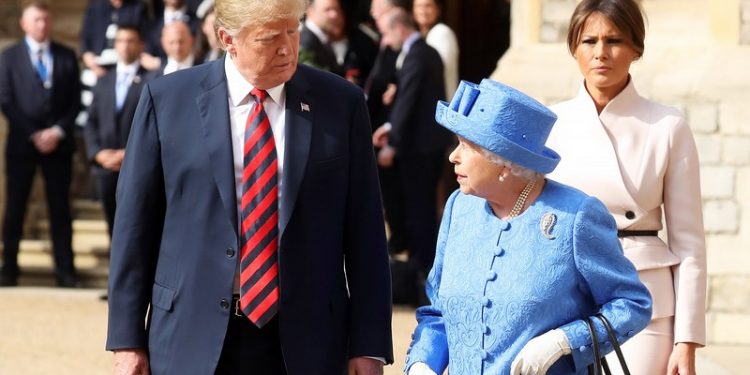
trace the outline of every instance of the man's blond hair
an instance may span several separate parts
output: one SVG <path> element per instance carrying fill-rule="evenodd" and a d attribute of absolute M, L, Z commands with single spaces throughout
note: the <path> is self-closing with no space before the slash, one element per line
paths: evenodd
<path fill-rule="evenodd" d="M 270 22 L 293 17 L 297 19 L 301 19 L 306 9 L 308 2 L 307 0 L 216 0 L 214 8 L 215 10 L 215 30 L 218 31 L 219 27 L 224 27 L 230 35 L 237 36 L 243 28 L 258 26 Z"/>

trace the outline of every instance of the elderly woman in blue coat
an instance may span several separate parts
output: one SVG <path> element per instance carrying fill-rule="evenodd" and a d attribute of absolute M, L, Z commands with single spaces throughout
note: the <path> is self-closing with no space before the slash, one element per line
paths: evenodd
<path fill-rule="evenodd" d="M 440 229 L 435 261 L 427 282 L 427 294 L 432 304 L 417 309 L 417 324 L 404 370 L 410 375 L 443 373 L 447 367 L 450 375 L 505 374 L 585 374 L 593 361 L 592 342 L 585 320 L 600 312 L 610 321 L 618 341 L 623 342 L 645 327 L 651 317 L 651 300 L 648 291 L 640 282 L 633 266 L 624 256 L 618 240 L 615 222 L 601 202 L 577 190 L 544 178 L 559 163 L 559 155 L 543 146 L 557 117 L 541 104 L 517 90 L 491 80 L 484 80 L 478 85 L 462 81 L 451 103 L 439 102 L 436 114 L 437 122 L 458 135 L 459 144 L 450 155 L 460 187 L 447 201 Z M 595 327 L 601 340 L 607 337 L 604 326 L 594 318 Z M 609 342 L 600 344 L 605 353 L 614 349 Z"/>

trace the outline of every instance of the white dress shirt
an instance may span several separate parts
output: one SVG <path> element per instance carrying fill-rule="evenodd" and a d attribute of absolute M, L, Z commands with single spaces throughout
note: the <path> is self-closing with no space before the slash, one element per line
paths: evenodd
<path fill-rule="evenodd" d="M 184 69 L 191 68 L 194 64 L 194 57 L 191 53 L 186 59 L 182 61 L 178 61 L 168 56 L 167 62 L 165 65 L 163 73 L 165 75 Z"/>

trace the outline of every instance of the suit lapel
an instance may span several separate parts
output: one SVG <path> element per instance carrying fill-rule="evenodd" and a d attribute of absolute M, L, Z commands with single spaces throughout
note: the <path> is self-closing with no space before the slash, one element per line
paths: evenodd
<path fill-rule="evenodd" d="M 208 153 L 211 161 L 214 178 L 223 204 L 226 211 L 226 216 L 237 234 L 238 232 L 238 224 L 236 194 L 233 165 L 233 151 L 231 133 L 231 126 L 228 108 L 228 94 L 224 68 L 224 60 L 220 59 L 212 63 L 209 73 L 201 83 L 204 90 L 203 94 L 197 97 L 196 102 L 200 115 Z"/>
<path fill-rule="evenodd" d="M 308 93 L 310 86 L 299 67 L 296 73 L 286 85 L 285 134 L 286 139 L 283 171 L 282 175 L 279 229 L 281 238 L 290 219 L 299 191 L 306 168 L 309 154 L 313 122 L 312 110 L 316 107 Z M 303 110 L 303 104 L 307 105 L 307 109 Z"/>

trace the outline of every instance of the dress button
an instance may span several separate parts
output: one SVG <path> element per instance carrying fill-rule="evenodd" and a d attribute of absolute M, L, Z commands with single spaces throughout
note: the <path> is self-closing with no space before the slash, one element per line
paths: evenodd
<path fill-rule="evenodd" d="M 493 281 L 497 277 L 497 273 L 493 271 L 488 271 L 486 275 L 486 279 L 489 281 Z"/>
<path fill-rule="evenodd" d="M 627 336 L 632 336 L 634 335 L 634 331 L 631 330 L 627 332 Z"/>
<path fill-rule="evenodd" d="M 483 296 L 482 298 L 481 296 L 480 303 L 485 307 L 489 307 L 490 303 L 490 299 L 487 297 Z"/>
<path fill-rule="evenodd" d="M 501 230 L 505 231 L 506 230 L 509 228 L 509 223 L 505 222 L 501 222 L 500 226 L 499 226 Z"/>
<path fill-rule="evenodd" d="M 579 349 L 580 352 L 586 352 L 588 350 L 586 346 L 581 346 Z"/>
<path fill-rule="evenodd" d="M 220 303 L 220 307 L 225 310 L 228 309 L 229 309 L 230 304 L 227 299 L 221 299 Z"/>
<path fill-rule="evenodd" d="M 230 258 L 234 257 L 235 253 L 235 251 L 232 247 L 226 249 L 226 255 L 229 259 Z"/>
<path fill-rule="evenodd" d="M 480 350 L 479 354 L 482 360 L 485 360 L 487 358 L 488 354 L 486 350 Z"/>
<path fill-rule="evenodd" d="M 490 327 L 488 326 L 484 326 L 483 328 L 483 332 L 485 335 L 489 335 L 490 333 Z"/>
<path fill-rule="evenodd" d="M 495 250 L 495 256 L 499 257 L 504 255 L 505 251 L 502 247 L 497 247 Z"/>
<path fill-rule="evenodd" d="M 625 216 L 627 219 L 632 220 L 635 218 L 635 214 L 634 212 L 629 210 L 630 211 L 626 211 Z"/>

